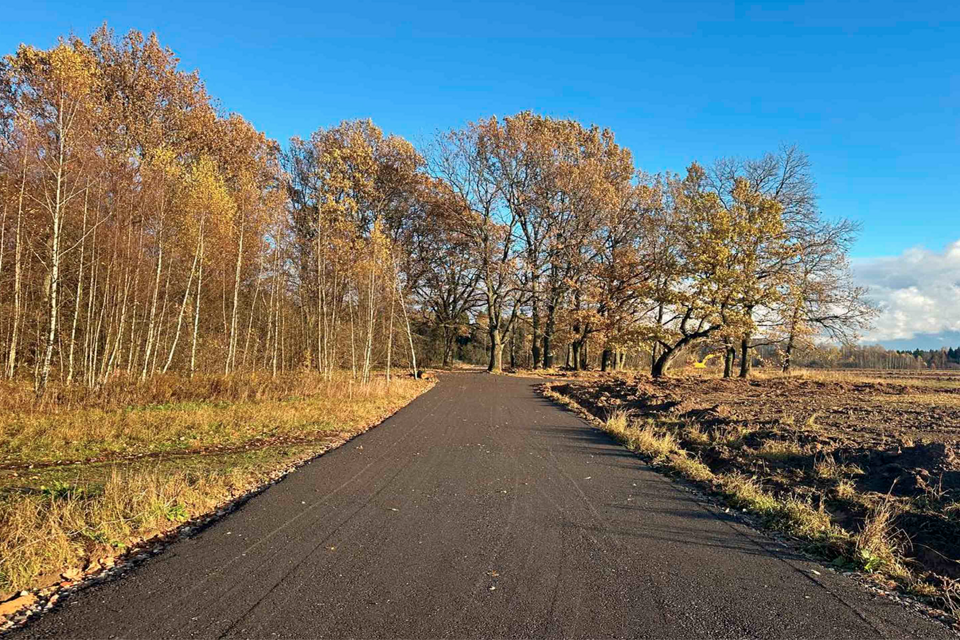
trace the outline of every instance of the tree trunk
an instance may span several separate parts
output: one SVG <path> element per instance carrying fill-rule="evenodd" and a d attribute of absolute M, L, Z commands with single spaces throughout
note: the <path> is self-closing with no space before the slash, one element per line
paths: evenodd
<path fill-rule="evenodd" d="M 244 243 L 244 234 L 245 220 L 242 216 L 239 231 L 237 258 L 235 265 L 231 319 L 229 328 L 228 351 L 224 371 L 225 374 L 230 374 L 235 367 L 237 338 L 237 323 L 239 296 L 240 280 Z"/>
<path fill-rule="evenodd" d="M 726 340 L 724 350 L 724 367 L 723 378 L 731 378 L 733 374 L 734 363 L 736 354 L 736 350 L 733 345 L 729 340 Z"/>
<path fill-rule="evenodd" d="M 199 230 L 198 241 L 193 262 L 184 294 L 181 303 L 177 321 L 176 329 L 174 336 L 162 373 L 167 373 L 173 359 L 177 344 L 179 340 L 185 308 L 188 301 L 193 279 L 198 267 L 198 263 L 202 249 L 203 220 L 201 222 Z"/>
<path fill-rule="evenodd" d="M 323 373 L 323 325 L 325 313 L 325 292 L 324 288 L 325 272 L 325 268 L 322 246 L 322 221 L 320 217 L 320 210 L 318 206 L 317 213 L 317 232 L 315 252 L 316 254 L 317 283 L 317 332 L 316 336 L 317 344 L 317 371 Z"/>
<path fill-rule="evenodd" d="M 198 339 L 198 331 L 200 315 L 202 284 L 204 254 L 205 250 L 205 242 L 201 233 L 200 240 L 200 247 L 198 271 L 197 284 L 194 309 L 193 337 L 192 341 L 189 373 L 191 378 L 195 374 L 196 368 L 196 355 Z"/>
<path fill-rule="evenodd" d="M 63 172 L 65 157 L 65 132 L 63 116 L 63 98 L 61 97 L 58 113 L 58 150 L 55 194 L 50 213 L 52 218 L 52 238 L 49 273 L 48 310 L 48 331 L 42 366 L 37 381 L 36 390 L 38 395 L 42 396 L 48 381 L 51 368 L 52 358 L 57 332 L 60 255 L 60 248 L 61 234 L 64 211 L 64 179 Z"/>
<path fill-rule="evenodd" d="M 668 347 L 660 343 L 663 350 L 659 356 L 654 362 L 651 369 L 651 373 L 652 377 L 661 377 L 666 374 L 671 364 L 678 354 L 688 345 L 699 339 L 705 338 L 710 332 L 702 332 L 700 333 L 684 337 L 672 346 Z"/>
<path fill-rule="evenodd" d="M 69 348 L 68 365 L 68 373 L 66 381 L 67 385 L 71 384 L 74 376 L 74 360 L 76 336 L 80 312 L 83 287 L 83 279 L 85 248 L 85 239 L 86 235 L 88 211 L 87 206 L 87 202 L 88 193 L 85 193 L 82 232 L 80 248 L 77 284 L 75 292 L 75 301 Z"/>
<path fill-rule="evenodd" d="M 392 355 L 394 320 L 395 315 L 394 310 L 394 297 L 391 290 L 389 306 L 389 316 L 386 359 L 386 379 L 388 386 L 391 378 Z M 397 286 L 397 290 L 399 290 L 399 282 L 396 282 Z"/>
<path fill-rule="evenodd" d="M 277 279 L 278 293 L 274 314 L 274 325 L 275 329 L 274 342 L 272 357 L 272 376 L 276 377 L 278 370 L 278 361 L 282 336 L 281 294 L 285 280 L 280 275 L 279 271 L 280 259 L 280 249 L 278 245 L 277 250 L 278 254 L 277 261 L 277 266 L 275 278 Z"/>
<path fill-rule="evenodd" d="M 551 297 L 547 307 L 547 318 L 546 325 L 543 337 L 543 368 L 550 369 L 555 366 L 555 355 L 553 352 L 553 336 L 555 335 L 556 323 L 556 305 Z"/>
<path fill-rule="evenodd" d="M 502 353 L 503 345 L 501 335 L 498 326 L 492 324 L 489 330 L 490 342 L 490 359 L 488 371 L 492 373 L 502 373 Z"/>
<path fill-rule="evenodd" d="M 791 360 L 794 347 L 794 335 L 791 333 L 788 340 L 785 352 L 782 368 L 782 373 L 787 374 L 790 372 L 792 363 Z"/>
<path fill-rule="evenodd" d="M 790 330 L 782 368 L 782 372 L 786 374 L 790 372 L 792 354 L 795 343 L 795 338 L 800 320 L 801 304 L 798 302 L 794 308 L 794 311 L 791 319 Z"/>
<path fill-rule="evenodd" d="M 607 372 L 611 367 L 615 368 L 615 355 L 613 351 L 608 348 L 602 351 L 601 360 L 601 372 Z M 613 366 L 610 362 L 614 362 Z"/>
<path fill-rule="evenodd" d="M 52 364 L 52 357 L 57 335 L 58 303 L 61 251 L 60 253 L 61 232 L 64 212 L 63 191 L 64 140 L 61 134 L 60 139 L 56 181 L 55 198 L 52 212 L 52 238 L 49 273 L 50 280 L 48 298 L 48 328 L 42 366 L 37 382 L 36 391 L 38 396 L 42 396 L 47 385 Z M 60 115 L 62 133 L 62 111 Z"/>
<path fill-rule="evenodd" d="M 167 325 L 166 321 L 169 302 L 169 295 L 171 278 L 173 269 L 168 269 L 164 287 L 164 295 L 159 316 L 159 320 L 154 341 L 154 348 L 149 373 L 152 376 L 156 374 L 159 359 Z"/>
<path fill-rule="evenodd" d="M 26 173 L 26 151 L 24 151 L 23 168 L 23 174 L 18 202 L 18 207 L 15 231 L 14 298 L 14 311 L 10 342 L 7 361 L 6 372 L 8 378 L 12 378 L 15 374 L 22 305 L 21 297 L 22 293 L 22 220 Z"/>
<path fill-rule="evenodd" d="M 539 305 L 535 299 L 532 307 L 531 320 L 532 346 L 531 345 L 532 368 L 536 369 L 540 368 L 543 357 L 541 347 L 541 339 L 540 320 Z"/>
<path fill-rule="evenodd" d="M 122 281 L 122 294 L 119 307 L 116 336 L 111 347 L 109 338 L 104 353 L 104 363 L 101 373 L 100 383 L 105 384 L 122 358 L 121 350 L 123 337 L 126 329 L 127 311 L 131 281 L 130 268 L 122 269 L 123 274 Z M 127 255 L 132 251 L 130 235 L 128 230 L 127 243 Z M 118 286 L 117 295 L 120 295 L 121 286 L 118 278 Z M 113 304 L 116 305 L 116 299 Z"/>
<path fill-rule="evenodd" d="M 156 322 L 156 314 L 159 297 L 159 289 L 161 277 L 163 261 L 163 221 L 161 217 L 161 222 L 158 234 L 158 253 L 157 266 L 155 272 L 154 287 L 148 323 L 146 340 L 145 353 L 140 378 L 142 382 L 146 379 L 149 369 L 150 358 L 154 348 L 154 334 Z"/>
<path fill-rule="evenodd" d="M 97 227 L 95 227 L 93 233 L 91 244 L 91 266 L 88 284 L 87 306 L 86 313 L 86 323 L 84 333 L 84 383 L 88 386 L 93 386 L 93 381 L 90 374 L 94 367 L 95 358 L 94 353 L 96 344 L 99 340 L 99 326 L 95 331 L 93 321 L 99 274 L 99 261 L 97 257 Z M 98 199 L 98 215 L 100 210 L 100 205 Z"/>
<path fill-rule="evenodd" d="M 364 362 L 362 380 L 365 383 L 369 382 L 371 374 L 371 366 L 373 342 L 373 335 L 375 323 L 374 293 L 375 289 L 375 275 L 374 264 L 371 262 L 371 267 L 367 297 L 368 305 L 367 331 Z"/>
<path fill-rule="evenodd" d="M 455 341 L 456 334 L 452 328 L 444 325 L 442 331 L 443 350 L 442 361 L 443 368 L 450 368 L 452 365 L 453 346 Z"/>
<path fill-rule="evenodd" d="M 672 362 L 681 349 L 678 348 L 674 348 L 670 349 L 664 349 L 654 362 L 652 366 L 651 373 L 652 377 L 657 378 L 664 376 L 667 372 Z"/>
<path fill-rule="evenodd" d="M 420 374 L 417 363 L 416 355 L 409 318 L 406 311 L 402 290 L 397 279 L 398 289 L 398 293 L 400 300 L 400 304 L 405 324 L 411 356 L 411 364 L 414 378 L 419 378 Z"/>
<path fill-rule="evenodd" d="M 349 302 L 348 310 L 350 317 L 350 329 L 351 351 L 352 379 L 357 379 L 357 354 L 355 332 L 356 334 L 355 323 L 354 305 Z M 356 309 L 356 315 L 359 319 L 359 302 Z"/>
<path fill-rule="evenodd" d="M 249 352 L 255 314 L 256 305 L 258 300 L 264 266 L 264 252 L 263 243 L 261 243 L 259 253 L 258 268 L 253 298 L 250 306 L 250 310 L 248 320 L 248 326 L 246 332 L 243 357 L 241 367 L 246 369 L 246 364 Z M 256 362 L 255 356 L 252 360 Z"/>
<path fill-rule="evenodd" d="M 749 333 L 745 333 L 741 339 L 741 358 L 739 376 L 740 378 L 745 379 L 749 377 L 751 369 L 751 364 L 750 343 L 751 337 Z"/>

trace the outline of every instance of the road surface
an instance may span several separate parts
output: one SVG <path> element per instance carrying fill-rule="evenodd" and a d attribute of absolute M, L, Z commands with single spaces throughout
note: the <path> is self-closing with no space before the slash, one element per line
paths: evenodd
<path fill-rule="evenodd" d="M 443 375 L 437 386 L 380 426 L 310 463 L 190 540 L 179 542 L 122 578 L 87 588 L 18 633 L 17 637 L 225 638 L 230 637 L 445 637 L 786 637 L 953 637 L 946 628 L 787 551 L 783 547 L 706 506 L 571 413 L 536 395 L 534 380 L 472 373 Z"/>

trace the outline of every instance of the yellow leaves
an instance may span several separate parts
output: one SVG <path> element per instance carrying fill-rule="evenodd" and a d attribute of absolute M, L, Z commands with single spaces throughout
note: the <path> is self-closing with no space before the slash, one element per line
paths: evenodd
<path fill-rule="evenodd" d="M 180 163 L 180 159 L 174 150 L 168 146 L 162 146 L 152 150 L 144 164 L 144 168 L 159 175 L 168 180 L 175 180 L 182 179 L 183 173 L 183 168 Z"/>
<path fill-rule="evenodd" d="M 32 92 L 38 98 L 45 98 L 55 105 L 63 94 L 69 94 L 73 100 L 81 99 L 92 91 L 98 78 L 98 69 L 95 61 L 88 48 L 80 41 L 76 39 L 62 40 L 52 49 L 43 50 L 27 45 L 21 45 L 16 54 L 6 57 L 6 61 L 18 84 Z"/>
<path fill-rule="evenodd" d="M 45 50 L 22 44 L 16 54 L 5 57 L 4 69 L 7 83 L 11 90 L 9 96 L 12 103 L 9 107 L 25 125 L 41 132 L 45 129 L 56 129 L 61 137 L 68 138 L 68 132 L 72 133 L 79 118 L 95 112 L 94 100 L 100 77 L 99 69 L 90 51 L 79 39 L 61 40 L 53 49 Z"/>
<path fill-rule="evenodd" d="M 61 42 L 58 46 L 48 52 L 48 62 L 53 78 L 59 83 L 65 86 L 69 86 L 75 90 L 85 92 L 89 91 L 95 77 L 96 69 L 91 56 L 85 49 L 80 49 L 76 43 L 69 44 Z"/>
<path fill-rule="evenodd" d="M 203 156 L 189 168 L 186 177 L 186 183 L 187 187 L 184 201 L 188 219 L 192 218 L 198 221 L 209 221 L 215 228 L 224 225 L 230 221 L 235 212 L 234 202 L 216 163 L 209 156 Z"/>
<path fill-rule="evenodd" d="M 383 132 L 369 120 L 344 121 L 336 127 L 316 131 L 308 141 L 297 140 L 293 141 L 294 153 L 302 162 L 296 168 L 299 176 L 309 181 L 309 189 L 304 195 L 315 204 L 322 221 L 344 218 L 351 220 L 368 231 L 373 221 L 388 214 L 394 198 L 412 191 L 419 183 L 418 171 L 424 161 L 410 143 L 394 136 L 384 137 Z"/>

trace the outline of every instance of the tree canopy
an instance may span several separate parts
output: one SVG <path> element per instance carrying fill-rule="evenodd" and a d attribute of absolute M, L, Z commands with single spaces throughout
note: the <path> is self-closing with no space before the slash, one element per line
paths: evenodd
<path fill-rule="evenodd" d="M 693 161 L 683 175 L 643 172 L 609 129 L 529 112 L 484 118 L 442 133 L 421 149 L 365 120 L 347 121 L 290 141 L 285 150 L 238 115 L 221 112 L 195 73 L 186 72 L 156 37 L 133 32 L 119 38 L 105 26 L 85 41 L 71 36 L 46 51 L 23 45 L 0 66 L 0 346 L 4 376 L 32 376 L 40 394 L 53 382 L 97 386 L 113 376 L 248 370 L 347 369 L 363 381 L 374 371 L 482 359 L 493 372 L 510 365 L 619 368 L 629 359 L 662 376 L 682 351 L 696 345 L 739 356 L 744 377 L 757 349 L 776 347 L 786 369 L 795 350 L 822 338 L 849 344 L 875 312 L 850 275 L 847 256 L 857 225 L 819 212 L 809 159 L 794 146 L 752 160 L 722 159 L 708 166 Z"/>

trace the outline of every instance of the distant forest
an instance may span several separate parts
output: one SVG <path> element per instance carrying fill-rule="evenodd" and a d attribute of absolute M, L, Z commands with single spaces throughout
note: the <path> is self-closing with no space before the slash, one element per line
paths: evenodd
<path fill-rule="evenodd" d="M 859 345 L 836 346 L 832 345 L 812 345 L 796 355 L 795 361 L 798 366 L 822 368 L 868 368 L 898 370 L 917 370 L 924 369 L 939 370 L 960 369 L 960 348 L 944 347 L 938 349 L 890 350 L 878 345 L 865 346 Z M 775 350 L 768 347 L 758 350 L 761 356 L 776 358 Z"/>

